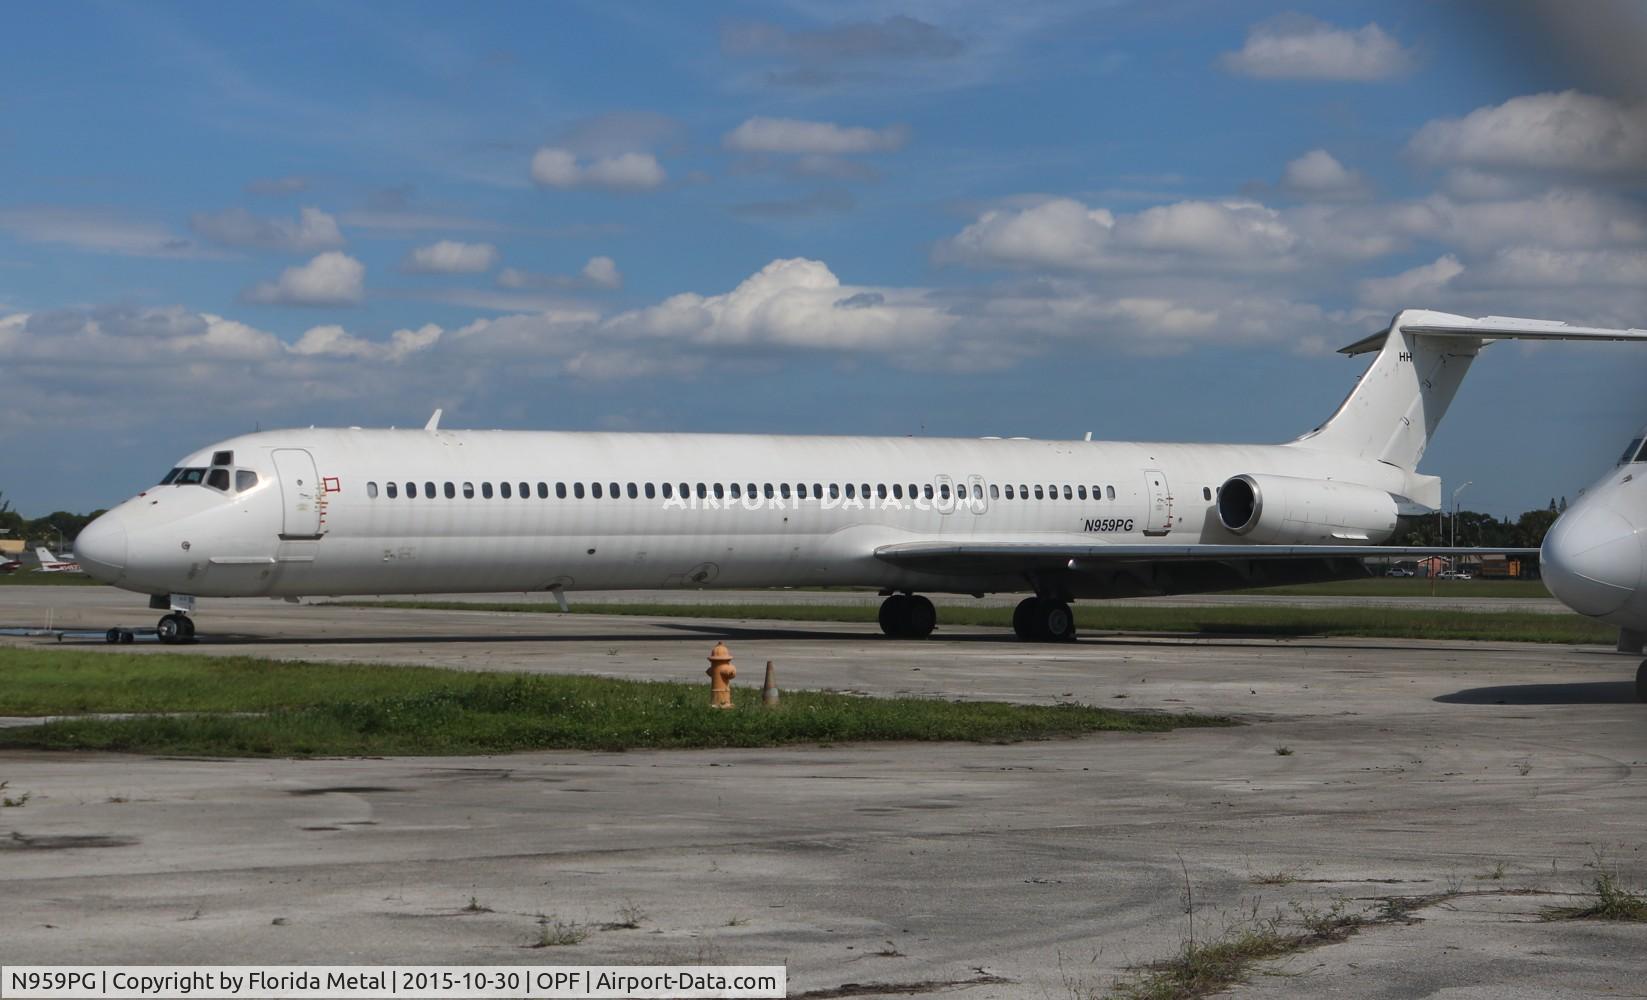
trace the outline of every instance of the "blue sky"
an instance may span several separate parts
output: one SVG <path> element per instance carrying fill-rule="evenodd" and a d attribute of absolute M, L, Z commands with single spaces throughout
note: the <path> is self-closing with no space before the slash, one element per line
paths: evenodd
<path fill-rule="evenodd" d="M 1167 3 L 318 5 L 78 4 L 16 11 L 0 92 L 0 488 L 25 515 L 109 505 L 151 482 L 181 453 L 246 429 L 310 424 L 419 425 L 440 405 L 448 427 L 663 429 L 1237 441 L 1286 441 L 1327 416 L 1365 364 L 1332 354 L 1407 305 L 1647 328 L 1647 97 L 1632 53 L 1647 21 L 1628 4 L 1595 3 L 1570 20 L 1559 5 Z M 1647 418 L 1639 387 L 1647 359 L 1633 346 L 1493 346 L 1468 379 L 1423 467 L 1453 484 L 1473 480 L 1465 504 L 1504 515 L 1578 492 Z"/>

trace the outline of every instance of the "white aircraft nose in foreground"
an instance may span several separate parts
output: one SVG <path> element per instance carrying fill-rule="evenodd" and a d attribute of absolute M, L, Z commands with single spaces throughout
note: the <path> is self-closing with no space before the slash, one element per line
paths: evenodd
<path fill-rule="evenodd" d="M 1647 643 L 1647 589 L 1642 586 L 1647 570 L 1647 457 L 1647 429 L 1630 442 L 1618 465 L 1584 493 L 1559 517 L 1544 538 L 1540 559 L 1541 571 L 1546 587 L 1557 599 L 1578 613 L 1620 626 L 1619 651 L 1640 654 Z M 1643 662 L 1636 675 L 1636 697 L 1647 702 L 1647 662 Z"/>
<path fill-rule="evenodd" d="M 1363 557 L 1438 554 L 1456 550 L 1385 546 L 1403 519 L 1433 513 L 1440 502 L 1441 482 L 1416 468 L 1477 351 L 1495 339 L 1647 340 L 1647 331 L 1574 327 L 1563 323 L 1406 310 L 1388 328 L 1343 350 L 1378 355 L 1338 410 L 1321 426 L 1286 445 L 1239 445 L 738 435 L 441 431 L 436 417 L 422 430 L 313 429 L 261 432 L 216 443 L 180 461 L 159 483 L 92 522 L 76 542 L 81 565 L 98 579 L 151 596 L 151 607 L 169 610 L 156 629 L 166 642 L 190 639 L 194 596 L 274 596 L 551 590 L 561 599 L 570 591 L 676 587 L 866 586 L 882 592 L 881 627 L 891 637 L 925 637 L 937 621 L 928 593 L 1030 592 L 1014 613 L 1014 630 L 1025 639 L 1073 639 L 1072 599 L 1194 592 L 1364 576 Z"/>

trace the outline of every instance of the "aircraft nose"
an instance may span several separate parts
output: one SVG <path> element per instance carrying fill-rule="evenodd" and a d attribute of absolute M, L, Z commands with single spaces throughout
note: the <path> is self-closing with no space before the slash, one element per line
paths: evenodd
<path fill-rule="evenodd" d="M 117 513 L 106 513 L 93 521 L 80 532 L 75 541 L 75 554 L 82 568 L 87 574 L 106 582 L 111 581 L 123 571 L 127 560 L 127 533 L 122 519 Z"/>
<path fill-rule="evenodd" d="M 1598 617 L 1616 612 L 1628 602 L 1641 583 L 1644 562 L 1642 540 L 1635 525 L 1620 513 L 1604 506 L 1585 506 L 1561 516 L 1543 541 L 1540 556 L 1541 573 L 1548 590 L 1565 605 L 1582 614 Z"/>

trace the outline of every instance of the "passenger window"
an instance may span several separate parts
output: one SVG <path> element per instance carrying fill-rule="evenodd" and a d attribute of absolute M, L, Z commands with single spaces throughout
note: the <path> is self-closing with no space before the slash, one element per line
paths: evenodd
<path fill-rule="evenodd" d="M 366 485 L 366 490 L 368 498 L 376 498 L 378 495 L 378 483 L 369 480 Z"/>
<path fill-rule="evenodd" d="M 992 500 L 1000 498 L 999 489 L 997 485 L 991 484 L 989 488 L 990 493 L 990 497 Z"/>
<path fill-rule="evenodd" d="M 1030 497 L 1030 491 L 1028 485 L 1020 483 L 1019 486 L 1019 498 L 1022 500 L 1028 500 Z"/>
<path fill-rule="evenodd" d="M 724 499 L 725 495 L 725 489 L 724 485 L 720 483 L 713 484 L 713 492 L 714 496 L 717 500 Z"/>
<path fill-rule="evenodd" d="M 902 499 L 904 494 L 903 487 L 901 483 L 894 483 L 892 486 L 892 494 L 895 499 Z"/>
<path fill-rule="evenodd" d="M 876 495 L 879 500 L 886 500 L 889 494 L 887 484 L 881 483 L 876 485 Z"/>
<path fill-rule="evenodd" d="M 610 488 L 610 497 L 616 499 L 620 497 L 620 484 L 616 482 L 612 482 L 609 484 Z"/>
<path fill-rule="evenodd" d="M 855 498 L 855 488 L 854 484 L 847 483 L 845 487 L 845 496 L 849 499 Z"/>
<path fill-rule="evenodd" d="M 567 496 L 567 488 L 565 482 L 557 482 L 555 490 L 558 499 L 565 499 Z"/>
<path fill-rule="evenodd" d="M 520 482 L 518 495 L 522 500 L 530 497 L 530 484 L 526 482 Z"/>
<path fill-rule="evenodd" d="M 236 471 L 235 476 L 237 492 L 244 492 L 255 487 L 258 482 L 258 476 L 255 471 L 244 469 Z M 395 484 L 391 482 L 387 484 L 390 496 L 394 497 Z"/>
<path fill-rule="evenodd" d="M 729 485 L 731 499 L 739 499 L 741 495 L 741 485 L 735 482 Z"/>
<path fill-rule="evenodd" d="M 829 495 L 830 499 L 839 499 L 841 494 L 840 491 L 840 485 L 832 482 L 829 486 Z"/>
<path fill-rule="evenodd" d="M 701 482 L 696 484 L 696 495 L 698 499 L 705 499 L 708 494 L 707 485 Z"/>
<path fill-rule="evenodd" d="M 1083 484 L 1077 485 L 1077 498 L 1083 501 L 1087 499 L 1087 487 Z"/>
<path fill-rule="evenodd" d="M 1204 500 L 1209 501 L 1212 499 L 1212 492 L 1210 488 L 1204 486 L 1202 491 Z"/>
<path fill-rule="evenodd" d="M 940 484 L 939 494 L 940 500 L 948 500 L 951 495 L 950 485 L 948 483 Z"/>
<path fill-rule="evenodd" d="M 1014 487 L 1010 484 L 1005 485 L 1005 498 L 1009 500 L 1015 499 L 1015 492 Z"/>
<path fill-rule="evenodd" d="M 549 494 L 547 483 L 541 481 L 537 483 L 537 495 L 539 499 L 547 499 Z"/>
<path fill-rule="evenodd" d="M 770 500 L 774 498 L 775 491 L 772 483 L 766 483 L 763 487 L 764 498 Z"/>
<path fill-rule="evenodd" d="M 483 498 L 490 499 L 493 497 L 493 485 L 489 482 L 483 482 L 481 485 L 481 493 Z"/>
<path fill-rule="evenodd" d="M 690 495 L 689 484 L 684 482 L 680 483 L 678 488 L 679 496 L 682 500 L 688 499 L 689 495 Z"/>
<path fill-rule="evenodd" d="M 233 457 L 233 451 L 218 451 L 214 453 L 210 464 L 213 466 L 231 466 L 234 464 Z"/>
<path fill-rule="evenodd" d="M 590 485 L 592 499 L 599 499 L 603 498 L 603 491 L 602 484 L 595 482 Z"/>
<path fill-rule="evenodd" d="M 1038 500 L 1044 499 L 1044 494 L 1043 487 L 1038 483 L 1034 488 L 1034 497 Z"/>
<path fill-rule="evenodd" d="M 812 483 L 812 494 L 815 499 L 823 500 L 823 488 L 821 483 Z"/>
<path fill-rule="evenodd" d="M 753 483 L 747 483 L 745 497 L 752 499 L 756 498 L 758 493 L 757 485 Z"/>
<path fill-rule="evenodd" d="M 931 501 L 934 497 L 934 488 L 932 484 L 924 484 L 923 490 L 924 498 Z"/>
<path fill-rule="evenodd" d="M 463 496 L 467 499 L 473 499 L 475 495 L 475 488 L 472 482 L 463 482 L 462 489 Z"/>
<path fill-rule="evenodd" d="M 656 489 L 654 484 L 650 482 L 644 483 L 644 494 L 647 499 L 654 499 L 656 496 Z"/>
<path fill-rule="evenodd" d="M 1116 495 L 1114 488 L 1111 484 L 1110 486 L 1106 486 L 1105 490 L 1107 499 L 1114 500 Z"/>
<path fill-rule="evenodd" d="M 512 499 L 512 494 L 511 485 L 508 481 L 504 481 L 499 484 L 499 489 L 500 497 L 504 499 Z"/>
<path fill-rule="evenodd" d="M 796 484 L 797 498 L 803 500 L 808 498 L 807 488 L 805 483 Z"/>
<path fill-rule="evenodd" d="M 583 483 L 579 482 L 574 482 L 573 487 L 574 499 L 583 499 L 585 496 L 585 487 Z"/>
<path fill-rule="evenodd" d="M 416 498 L 418 493 L 415 482 L 407 482 L 405 485 L 405 492 L 408 499 Z"/>
<path fill-rule="evenodd" d="M 455 498 L 456 495 L 456 491 L 454 483 L 448 481 L 444 483 L 444 494 L 446 498 L 451 499 Z"/>
<path fill-rule="evenodd" d="M 662 496 L 666 499 L 672 499 L 673 495 L 673 485 L 667 481 L 662 484 Z"/>
<path fill-rule="evenodd" d="M 436 497 L 437 493 L 435 484 L 431 481 L 426 481 L 424 485 L 424 494 L 426 498 L 432 499 Z"/>
<path fill-rule="evenodd" d="M 862 484 L 860 495 L 863 499 L 869 499 L 871 495 L 871 488 L 869 484 Z"/>
<path fill-rule="evenodd" d="M 1062 488 L 1063 492 L 1063 497 L 1065 500 L 1069 500 L 1073 499 L 1073 494 L 1072 487 L 1068 484 L 1064 484 Z"/>
<path fill-rule="evenodd" d="M 638 499 L 638 488 L 636 484 L 632 482 L 627 484 L 627 496 L 631 499 Z"/>
<path fill-rule="evenodd" d="M 983 489 L 981 484 L 972 484 L 972 493 L 974 501 L 983 499 Z"/>
<path fill-rule="evenodd" d="M 230 489 L 230 474 L 227 468 L 215 467 L 210 470 L 206 480 L 206 485 L 211 488 L 226 492 Z"/>

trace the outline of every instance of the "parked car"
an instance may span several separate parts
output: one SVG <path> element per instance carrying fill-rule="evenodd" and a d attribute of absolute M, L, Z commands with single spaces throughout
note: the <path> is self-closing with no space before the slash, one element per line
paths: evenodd
<path fill-rule="evenodd" d="M 1413 577 L 1417 575 L 1414 570 L 1397 566 L 1389 568 L 1384 575 L 1390 577 Z"/>
<path fill-rule="evenodd" d="M 1439 579 L 1462 580 L 1467 581 L 1472 579 L 1471 573 L 1464 571 L 1459 571 L 1447 570 L 1439 574 Z"/>

